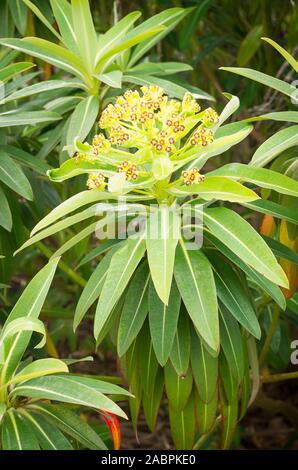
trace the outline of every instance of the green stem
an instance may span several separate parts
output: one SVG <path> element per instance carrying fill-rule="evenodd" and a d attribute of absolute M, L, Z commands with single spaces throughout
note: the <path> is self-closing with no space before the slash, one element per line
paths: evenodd
<path fill-rule="evenodd" d="M 298 371 L 296 372 L 291 372 L 278 374 L 266 375 L 261 377 L 262 384 L 263 383 L 271 383 L 278 382 L 286 380 L 298 379 Z"/>
<path fill-rule="evenodd" d="M 261 352 L 259 358 L 259 363 L 260 367 L 264 364 L 267 358 L 272 340 L 276 330 L 279 318 L 280 312 L 280 307 L 277 305 L 275 305 L 272 321 L 265 341 Z"/>

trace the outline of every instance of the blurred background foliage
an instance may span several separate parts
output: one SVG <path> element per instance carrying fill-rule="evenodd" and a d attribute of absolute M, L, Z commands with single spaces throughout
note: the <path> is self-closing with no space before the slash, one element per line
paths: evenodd
<path fill-rule="evenodd" d="M 142 21 L 166 9 L 175 7 L 192 8 L 189 14 L 160 42 L 147 53 L 146 60 L 153 62 L 165 62 L 174 61 L 191 65 L 193 70 L 183 72 L 175 78 L 177 84 L 182 79 L 212 95 L 216 101 L 213 106 L 220 112 L 226 101 L 222 92 L 235 93 L 240 99 L 241 105 L 235 119 L 241 119 L 273 111 L 297 109 L 287 97 L 256 82 L 218 69 L 223 66 L 248 67 L 292 83 L 296 78 L 293 70 L 271 46 L 260 39 L 264 36 L 271 38 L 298 58 L 298 0 L 193 0 L 183 1 L 157 0 L 153 1 L 139 0 L 91 0 L 90 5 L 97 32 L 103 33 L 122 17 L 136 10 L 142 11 Z M 0 128 L 0 146 L 12 146 L 24 153 L 14 151 L 16 162 L 22 164 L 22 171 L 32 187 L 33 199 L 7 186 L 2 189 L 8 198 L 13 221 L 11 231 L 0 226 L 0 254 L 5 256 L 0 262 L 0 299 L 2 320 L 20 294 L 25 284 L 51 255 L 52 250 L 73 234 L 71 229 L 55 236 L 49 242 L 36 244 L 33 248 L 13 257 L 13 253 L 28 237 L 29 232 L 40 219 L 61 201 L 83 189 L 85 182 L 79 178 L 63 185 L 52 185 L 43 172 L 51 166 L 56 166 L 63 146 L 54 140 L 58 122 L 54 116 L 47 121 L 33 125 Z M 87 264 L 77 269 L 79 261 L 85 253 L 88 240 L 82 240 L 61 262 L 42 317 L 48 325 L 50 334 L 47 343 L 48 353 L 53 356 L 70 352 L 80 357 L 94 351 L 91 329 L 87 321 L 77 335 L 73 334 L 72 323 L 74 309 L 82 288 L 92 272 L 92 264 Z M 57 43 L 57 39 L 21 0 L 1 0 L 0 38 L 34 36 L 46 39 Z M 13 78 L 11 86 L 22 87 L 54 78 L 63 79 L 66 75 L 48 63 L 0 46 L 0 62 L 1 68 L 13 61 L 25 61 L 36 65 L 24 74 Z M 226 153 L 222 162 L 222 156 L 211 160 L 214 166 L 232 161 L 245 162 L 249 161 L 257 147 L 276 131 L 288 124 L 274 121 L 263 121 L 255 124 L 254 130 L 245 141 Z M 283 318 L 269 355 L 270 366 L 279 371 L 288 364 L 289 331 L 287 322 Z M 257 419 L 253 412 L 243 442 L 241 426 L 234 445 L 244 445 L 260 448 L 264 445 L 276 445 L 274 437 L 256 439 L 252 428 L 260 426 L 262 415 Z M 292 383 L 288 388 L 276 387 L 271 394 L 280 401 L 280 407 L 292 426 L 298 422 L 297 412 L 280 400 L 280 394 L 284 394 L 285 401 L 292 392 Z M 34 96 L 22 105 L 23 111 L 33 112 L 41 109 L 60 94 L 54 90 L 51 94 Z M 56 28 L 49 0 L 32 0 L 52 26 Z M 110 344 L 98 352 L 97 359 L 104 367 L 106 373 L 110 373 Z M 263 410 L 275 416 L 278 405 L 262 395 L 259 400 Z M 298 323 L 291 311 L 287 316 L 294 325 Z M 296 299 L 292 301 L 293 311 L 298 311 Z M 261 224 L 261 216 L 252 222 L 257 226 Z M 298 433 L 294 430 L 289 437 L 294 440 Z M 290 447 L 290 441 L 286 439 L 281 444 Z M 30 160 L 37 157 L 39 168 Z M 280 424 L 278 416 L 273 423 L 273 427 Z M 292 148 L 287 154 L 296 155 Z M 51 145 L 45 145 L 50 136 Z"/>

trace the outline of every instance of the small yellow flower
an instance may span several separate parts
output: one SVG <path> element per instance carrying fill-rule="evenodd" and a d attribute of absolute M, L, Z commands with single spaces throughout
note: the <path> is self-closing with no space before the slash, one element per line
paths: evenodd
<path fill-rule="evenodd" d="M 137 167 L 135 164 L 128 161 L 123 161 L 122 164 L 119 165 L 118 170 L 119 173 L 125 173 L 126 180 L 136 180 L 138 176 L 138 172 Z"/>
<path fill-rule="evenodd" d="M 202 118 L 202 123 L 206 126 L 214 124 L 218 122 L 219 118 L 219 117 L 215 110 L 209 107 L 204 112 Z"/>
<path fill-rule="evenodd" d="M 196 146 L 198 145 L 205 146 L 213 142 L 214 138 L 213 137 L 213 132 L 209 129 L 203 127 L 194 132 L 190 140 L 191 145 Z"/>
<path fill-rule="evenodd" d="M 105 179 L 104 175 L 100 173 L 91 173 L 89 176 L 86 184 L 87 184 L 88 189 L 96 189 L 102 191 L 104 190 L 106 186 Z"/>
<path fill-rule="evenodd" d="M 182 111 L 188 113 L 194 113 L 194 114 L 199 112 L 201 108 L 200 107 L 200 106 L 193 97 L 190 93 L 185 93 L 182 103 Z"/>
<path fill-rule="evenodd" d="M 101 132 L 99 135 L 95 135 L 92 141 L 92 152 L 96 155 L 98 155 L 101 151 L 110 149 L 111 145 L 108 139 L 106 139 L 104 135 Z"/>
<path fill-rule="evenodd" d="M 189 170 L 186 170 L 182 172 L 183 183 L 184 182 L 187 186 L 194 185 L 192 184 L 203 182 L 205 177 L 199 173 L 199 172 L 198 168 L 194 167 Z"/>

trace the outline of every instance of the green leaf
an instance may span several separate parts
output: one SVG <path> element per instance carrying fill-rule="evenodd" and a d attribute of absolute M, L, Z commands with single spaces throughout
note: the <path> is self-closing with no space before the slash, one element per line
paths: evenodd
<path fill-rule="evenodd" d="M 5 415 L 4 420 L 2 426 L 2 446 L 3 450 L 39 450 L 38 442 L 33 433 L 31 429 L 27 424 L 22 416 L 17 413 L 13 408 L 10 408 L 8 412 Z"/>
<path fill-rule="evenodd" d="M 214 0 L 204 0 L 199 3 L 197 7 L 192 10 L 191 13 L 185 22 L 179 34 L 179 49 L 183 51 L 191 47 L 191 39 L 195 38 L 195 34 L 198 28 L 200 23 L 203 19 L 211 6 Z"/>
<path fill-rule="evenodd" d="M 240 101 L 238 97 L 230 94 L 228 93 L 223 93 L 224 96 L 229 100 L 228 102 L 220 113 L 218 123 L 214 126 L 214 130 L 218 128 L 238 109 L 240 105 Z"/>
<path fill-rule="evenodd" d="M 36 378 L 26 381 L 21 384 L 16 386 L 11 393 L 14 396 L 26 396 L 34 398 L 54 400 L 56 401 L 75 404 L 91 408 L 91 407 L 104 410 L 126 418 L 125 413 L 111 400 L 105 396 L 91 385 L 85 383 L 81 383 L 73 377 L 73 380 L 67 376 L 62 376 L 54 375 L 52 376 L 48 376 Z"/>
<path fill-rule="evenodd" d="M 77 88 L 80 86 L 80 82 L 71 81 L 57 80 L 49 80 L 40 83 L 36 83 L 25 88 L 16 91 L 11 94 L 5 99 L 5 103 L 37 94 L 57 89 L 68 88 Z"/>
<path fill-rule="evenodd" d="M 34 67 L 34 64 L 30 62 L 19 62 L 17 63 L 11 64 L 1 69 L 0 74 L 0 80 L 5 83 L 17 75 L 21 73 Z"/>
<path fill-rule="evenodd" d="M 207 176 L 204 181 L 204 182 L 188 186 L 181 184 L 177 187 L 173 187 L 168 191 L 178 197 L 185 197 L 185 195 L 194 194 L 198 194 L 203 200 L 211 200 L 213 199 L 234 202 L 249 202 L 258 199 L 259 197 L 255 192 L 230 179 L 223 176 Z"/>
<path fill-rule="evenodd" d="M 176 411 L 175 409 L 169 408 L 170 424 L 171 428 L 171 432 L 176 449 L 183 450 L 187 450 L 192 449 L 194 441 L 195 433 L 195 417 L 194 400 L 192 395 L 188 402 L 183 410 Z"/>
<path fill-rule="evenodd" d="M 27 7 L 31 9 L 31 10 L 44 25 L 56 36 L 59 41 L 62 39 L 56 30 L 47 19 L 43 14 L 32 1 L 28 0 L 21 0 L 21 2 L 25 3 Z M 25 35 L 26 34 L 26 30 L 25 30 L 20 34 Z"/>
<path fill-rule="evenodd" d="M 253 58 L 259 47 L 261 43 L 261 36 L 263 28 L 262 25 L 257 25 L 252 28 L 246 36 L 241 43 L 239 50 L 238 48 L 237 61 L 238 65 L 241 67 L 245 65 Z"/>
<path fill-rule="evenodd" d="M 101 243 L 84 256 L 79 263 L 77 267 L 78 268 L 94 260 L 94 259 L 110 250 L 110 248 L 114 246 L 116 244 L 120 243 L 120 239 L 109 239 Z"/>
<path fill-rule="evenodd" d="M 251 79 L 276 90 L 288 96 L 296 96 L 294 93 L 297 91 L 295 87 L 283 81 L 266 74 L 248 68 L 234 67 L 220 67 L 220 70 L 224 70 L 230 72 L 243 76 L 243 77 Z"/>
<path fill-rule="evenodd" d="M 256 184 L 261 187 L 272 189 L 280 193 L 298 197 L 298 182 L 289 177 L 272 170 L 261 168 L 257 168 L 243 164 L 237 163 L 232 163 L 223 166 L 218 169 L 213 171 L 209 174 L 222 176 Z"/>
<path fill-rule="evenodd" d="M 185 375 L 188 369 L 190 357 L 190 336 L 188 315 L 184 308 L 181 309 L 178 321 L 178 325 L 174 339 L 173 344 L 172 350 L 170 354 L 170 359 L 173 366 L 179 376 Z"/>
<path fill-rule="evenodd" d="M 44 111 L 31 111 L 29 112 L 18 112 L 4 113 L 0 114 L 0 128 L 6 127 L 26 125 L 34 125 L 39 123 L 48 122 L 52 122 L 61 119 L 60 115 L 54 112 Z"/>
<path fill-rule="evenodd" d="M 263 237 L 267 244 L 269 246 L 276 256 L 281 258 L 286 259 L 294 263 L 298 264 L 298 254 L 289 248 L 285 245 L 279 242 L 279 241 L 266 236 L 263 236 Z"/>
<path fill-rule="evenodd" d="M 222 417 L 221 424 L 222 422 L 222 433 L 221 448 L 225 450 L 225 449 L 229 449 L 231 445 L 233 440 L 238 419 L 238 408 L 239 408 L 237 399 L 229 403 L 225 402 L 223 397 L 221 401 Z"/>
<path fill-rule="evenodd" d="M 104 256 L 104 257 L 97 266 L 90 277 L 80 297 L 76 307 L 73 324 L 74 330 L 76 329 L 85 315 L 89 309 L 99 296 L 102 290 L 103 285 L 105 281 L 113 252 L 110 250 L 109 254 Z"/>
<path fill-rule="evenodd" d="M 146 244 L 149 266 L 152 279 L 157 293 L 163 303 L 167 305 L 169 298 L 172 282 L 176 247 L 180 236 L 180 218 L 175 209 L 162 204 L 158 209 L 150 214 L 147 220 L 147 229 Z"/>
<path fill-rule="evenodd" d="M 14 336 L 21 331 L 27 331 L 34 332 L 38 333 L 42 335 L 42 340 L 34 347 L 41 348 L 45 345 L 46 341 L 46 333 L 44 325 L 41 321 L 35 318 L 33 319 L 28 319 L 25 317 L 20 317 L 7 323 L 5 327 L 1 330 L 0 339 L 0 348 L 5 346 L 5 342 L 10 338 Z"/>
<path fill-rule="evenodd" d="M 252 122 L 266 120 L 273 120 L 280 121 L 293 122 L 298 123 L 298 112 L 296 111 L 279 111 L 281 112 L 276 112 L 268 113 L 253 117 L 245 119 L 245 122 Z"/>
<path fill-rule="evenodd" d="M 51 6 L 60 31 L 62 37 L 62 41 L 66 47 L 76 54 L 78 54 L 79 51 L 77 42 L 77 38 L 75 34 L 72 17 L 72 11 L 71 6 L 67 0 L 50 0 Z"/>
<path fill-rule="evenodd" d="M 12 0 L 8 2 L 8 5 L 10 9 L 13 20 L 20 34 L 23 35 L 26 33 L 27 23 L 27 10 L 26 5 L 23 4 L 26 3 L 26 0 Z"/>
<path fill-rule="evenodd" d="M 66 364 L 61 360 L 54 358 L 46 358 L 42 359 L 36 360 L 26 366 L 17 374 L 9 381 L 9 384 L 14 384 L 22 382 L 28 380 L 32 378 L 39 377 L 46 375 L 56 374 L 57 373 L 68 372 L 68 368 Z"/>
<path fill-rule="evenodd" d="M 146 75 L 162 75 L 162 76 L 175 74 L 176 73 L 193 70 L 193 67 L 187 64 L 178 62 L 150 62 L 146 61 L 138 64 L 129 70 L 128 73 L 132 72 L 133 75 L 137 74 Z"/>
<path fill-rule="evenodd" d="M 272 201 L 259 199 L 259 200 L 248 203 L 242 203 L 242 205 L 252 210 L 252 211 L 256 211 L 262 213 L 271 215 L 277 218 L 286 220 L 294 224 L 298 225 L 298 216 L 297 211 L 291 208 L 285 207 L 279 204 Z"/>
<path fill-rule="evenodd" d="M 0 40 L 0 44 L 17 50 L 41 59 L 78 77 L 87 83 L 89 80 L 83 61 L 70 51 L 63 47 L 46 40 L 34 37 L 26 37 L 28 38 L 20 39 L 14 38 L 12 39 L 4 38 Z"/>
<path fill-rule="evenodd" d="M 197 409 L 198 425 L 199 430 L 200 434 L 205 434 L 211 431 L 215 421 L 218 409 L 218 391 L 216 388 L 214 395 L 211 400 L 207 403 L 201 400 L 199 396 L 196 400 Z"/>
<path fill-rule="evenodd" d="M 144 254 L 145 250 L 145 232 L 126 240 L 125 245 L 113 255 L 106 279 L 101 293 L 96 311 L 94 326 L 94 333 L 96 339 L 100 332 L 102 327 L 109 316 L 113 308 L 126 287 L 132 275 Z"/>
<path fill-rule="evenodd" d="M 152 392 L 150 388 L 149 394 L 146 389 L 144 390 L 143 403 L 143 407 L 145 416 L 149 429 L 153 432 L 155 428 L 158 413 L 163 392 L 164 382 L 163 372 L 160 368 L 157 372 L 154 382 Z"/>
<path fill-rule="evenodd" d="M 274 47 L 286 60 L 298 74 L 298 63 L 291 54 L 290 54 L 283 48 L 281 46 L 271 39 L 266 37 L 262 37 L 262 39 Z"/>
<path fill-rule="evenodd" d="M 206 403 L 210 402 L 214 396 L 218 381 L 218 359 L 210 355 L 204 346 L 197 334 L 193 331 L 191 342 L 191 364 L 194 378 L 200 398 Z"/>
<path fill-rule="evenodd" d="M 298 126 L 293 126 L 286 128 L 279 131 L 274 134 L 268 139 L 257 149 L 252 158 L 249 165 L 260 167 L 265 166 L 281 153 L 289 148 L 296 146 L 298 143 Z"/>
<path fill-rule="evenodd" d="M 42 269 L 38 273 L 30 282 L 17 302 L 6 321 L 3 328 L 6 328 L 9 323 L 25 315 L 29 319 L 36 319 L 39 315 L 47 294 L 55 272 L 59 258 L 55 259 L 56 260 L 51 261 Z M 11 342 L 5 356 L 5 363 L 1 371 L 1 383 L 4 384 L 8 381 L 17 367 L 26 349 L 31 337 L 31 333 L 20 331 L 11 341 Z"/>
<path fill-rule="evenodd" d="M 0 205 L 1 209 L 0 214 L 0 226 L 1 226 L 6 229 L 6 230 L 11 231 L 12 227 L 12 216 L 8 202 L 8 201 L 4 192 L 0 185 Z M 1 159 L 1 154 L 0 157 Z"/>
<path fill-rule="evenodd" d="M 131 56 L 128 66 L 128 68 L 132 67 L 144 54 L 156 44 L 162 40 L 190 11 L 189 9 L 177 8 L 171 8 L 153 16 L 145 21 L 134 30 L 136 32 L 141 33 L 151 28 L 161 26 L 165 27 L 161 31 L 154 35 L 154 36 L 136 47 Z"/>
<path fill-rule="evenodd" d="M 2 421 L 7 409 L 7 407 L 4 403 L 0 403 L 0 425 Z"/>
<path fill-rule="evenodd" d="M 285 299 L 280 289 L 277 285 L 272 282 L 268 280 L 262 275 L 252 268 L 245 262 L 241 260 L 242 259 L 235 254 L 233 249 L 229 249 L 220 239 L 208 232 L 205 232 L 205 238 L 209 241 L 222 253 L 244 272 L 245 272 L 248 277 L 260 288 L 276 301 L 276 302 L 283 310 L 286 308 L 286 304 Z"/>
<path fill-rule="evenodd" d="M 75 138 L 79 138 L 82 142 L 84 140 L 90 131 L 96 119 L 98 113 L 99 107 L 99 100 L 97 96 L 89 96 L 81 101 L 76 107 L 71 117 L 68 131 L 67 136 L 67 145 L 73 146 Z"/>
<path fill-rule="evenodd" d="M 73 450 L 72 446 L 68 440 L 59 429 L 51 424 L 42 416 L 35 413 L 28 413 L 25 409 L 21 409 L 20 412 L 24 417 L 28 425 L 35 435 L 39 443 L 42 450 Z"/>
<path fill-rule="evenodd" d="M 24 174 L 18 165 L 4 152 L 0 150 L 0 180 L 14 191 L 29 200 L 33 200 L 33 195 L 31 187 L 29 182 Z"/>
<path fill-rule="evenodd" d="M 175 277 L 181 296 L 194 325 L 207 344 L 216 352 L 219 347 L 219 332 L 216 289 L 211 266 L 204 254 L 200 251 L 186 250 L 184 243 L 180 240 L 180 245 L 177 247 L 175 265 Z"/>
<path fill-rule="evenodd" d="M 261 330 L 255 312 L 248 296 L 248 294 L 243 284 L 243 280 L 236 273 L 229 264 L 224 262 L 222 258 L 217 255 L 211 258 L 214 270 L 217 294 L 220 300 L 239 323 L 249 332 L 258 339 L 261 337 Z"/>
<path fill-rule="evenodd" d="M 44 416 L 47 420 L 60 428 L 65 433 L 69 435 L 81 443 L 89 449 L 96 450 L 102 450 L 107 448 L 100 437 L 85 421 L 81 420 L 77 414 L 69 409 L 60 405 L 46 404 L 31 404 L 27 408 Z"/>
<path fill-rule="evenodd" d="M 144 322 L 148 312 L 148 298 L 147 293 L 150 276 L 148 269 L 147 263 L 143 263 L 136 271 L 128 288 L 119 324 L 117 345 L 118 353 L 120 357 L 126 352 L 139 332 Z"/>
<path fill-rule="evenodd" d="M 187 371 L 186 375 L 182 377 L 178 375 L 173 367 L 169 361 L 164 368 L 165 379 L 165 383 L 166 391 L 170 407 L 176 410 L 181 410 L 185 407 L 190 396 L 192 390 L 193 378 L 192 374 L 190 370 Z"/>
<path fill-rule="evenodd" d="M 89 4 L 89 0 L 71 0 L 73 25 L 78 47 L 80 54 L 81 58 L 86 64 L 90 73 L 93 69 L 95 64 L 95 59 L 97 44 L 97 35 L 94 26 Z"/>
<path fill-rule="evenodd" d="M 168 305 L 167 305 L 160 300 L 152 283 L 150 284 L 149 293 L 149 323 L 151 336 L 156 358 L 161 366 L 165 365 L 169 357 L 173 344 L 174 338 L 177 328 L 177 324 L 179 315 L 181 299 L 178 289 L 175 282 L 173 282 L 170 294 L 170 299 Z"/>
<path fill-rule="evenodd" d="M 225 308 L 220 308 L 220 329 L 221 345 L 232 373 L 240 385 L 244 375 L 244 358 L 242 340 L 242 336 L 238 324 L 231 315 Z"/>
<path fill-rule="evenodd" d="M 118 70 L 115 70 L 101 74 L 96 75 L 96 78 L 107 85 L 113 88 L 121 88 L 122 86 L 122 78 L 123 74 L 122 71 Z"/>
<path fill-rule="evenodd" d="M 240 258 L 246 263 L 260 273 L 273 282 L 284 287 L 288 287 L 288 281 L 284 272 L 269 248 L 261 237 L 248 222 L 243 219 L 239 214 L 227 208 L 219 207 L 218 208 L 206 209 L 204 212 L 204 221 L 212 234 L 218 238 Z M 198 209 L 194 209 L 196 213 Z"/>

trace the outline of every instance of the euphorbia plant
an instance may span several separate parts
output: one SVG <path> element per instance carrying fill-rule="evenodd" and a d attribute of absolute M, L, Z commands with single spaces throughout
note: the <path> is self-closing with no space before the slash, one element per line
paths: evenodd
<path fill-rule="evenodd" d="M 9 315 L 0 333 L 0 428 L 1 432 L 0 449 L 7 450 L 69 450 L 75 448 L 106 449 L 106 445 L 101 438 L 88 423 L 81 419 L 78 413 L 84 406 L 100 412 L 111 428 L 113 436 L 118 437 L 111 424 L 114 413 L 125 418 L 125 414 L 118 405 L 105 395 L 127 395 L 126 390 L 107 382 L 90 377 L 70 373 L 68 366 L 77 361 L 69 359 L 45 358 L 34 360 L 30 357 L 23 358 L 33 333 L 37 333 L 43 337 L 36 347 L 42 347 L 45 343 L 46 333 L 44 325 L 38 318 L 54 275 L 59 258 L 57 258 L 45 266 L 28 285 Z M 119 443 L 114 439 L 115 445 Z"/>
<path fill-rule="evenodd" d="M 203 110 L 189 93 L 181 101 L 169 99 L 161 88 L 152 85 L 141 88 L 141 92 L 129 90 L 103 111 L 99 121 L 102 132 L 94 137 L 92 143 L 73 141 L 77 152 L 59 168 L 48 173 L 51 180 L 60 182 L 81 174 L 88 174 L 87 185 L 89 189 L 70 198 L 55 209 L 36 226 L 23 248 L 72 225 L 93 218 L 92 223 L 86 226 L 58 249 L 54 256 L 61 255 L 97 230 L 97 235 L 104 226 L 110 228 L 116 218 L 121 222 L 126 214 L 128 229 L 135 211 L 142 215 L 136 233 L 123 238 L 123 222 L 114 240 L 101 241 L 80 263 L 100 259 L 81 296 L 76 309 L 74 323 L 75 329 L 94 302 L 98 299 L 94 322 L 94 333 L 98 345 L 109 333 L 114 340 L 134 398 L 130 400 L 132 418 L 135 426 L 141 403 L 150 429 L 154 428 L 164 388 L 168 399 L 172 435 L 177 448 L 202 447 L 205 438 L 220 421 L 222 425 L 222 448 L 230 447 L 235 426 L 256 394 L 258 379 L 255 340 L 260 338 L 260 328 L 248 286 L 248 279 L 253 280 L 284 309 L 285 301 L 279 286 L 288 286 L 287 278 L 267 244 L 248 222 L 232 209 L 232 204 L 249 205 L 260 204 L 262 200 L 254 190 L 258 187 L 270 188 L 283 194 L 298 195 L 298 183 L 273 171 L 235 163 L 207 173 L 205 165 L 212 156 L 221 154 L 245 138 L 252 131 L 252 125 L 244 122 L 222 125 L 238 106 L 240 100 L 227 94 L 229 101 L 220 115 L 210 108 Z M 197 239 L 189 245 L 187 228 L 203 229 L 203 244 Z"/>

